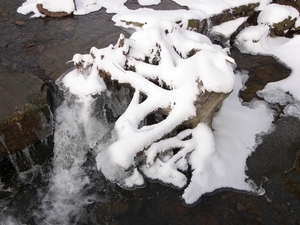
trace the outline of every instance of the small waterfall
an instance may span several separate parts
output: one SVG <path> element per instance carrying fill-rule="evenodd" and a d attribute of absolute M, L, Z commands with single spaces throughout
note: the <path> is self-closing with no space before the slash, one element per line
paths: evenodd
<path fill-rule="evenodd" d="M 52 169 L 46 193 L 40 195 L 41 205 L 34 213 L 37 224 L 76 224 L 80 218 L 80 212 L 83 207 L 93 202 L 98 201 L 90 190 L 94 188 L 91 182 L 91 174 L 95 173 L 100 174 L 96 170 L 95 159 L 96 153 L 94 149 L 98 149 L 99 145 L 106 145 L 110 138 L 110 133 L 113 127 L 113 123 L 119 115 L 121 115 L 126 108 L 129 101 L 126 96 L 127 89 L 123 88 L 115 94 L 105 92 L 92 96 L 78 97 L 66 91 L 62 104 L 55 110 L 54 154 L 52 162 Z M 96 187 L 98 190 L 102 187 Z"/>
<path fill-rule="evenodd" d="M 35 148 L 32 146 L 30 147 L 25 149 L 21 151 L 14 154 L 8 156 L 18 175 L 23 174 L 21 173 L 27 172 L 34 167 L 36 163 L 34 162 L 30 153 L 29 148 Z"/>
<path fill-rule="evenodd" d="M 20 172 L 20 170 L 18 165 L 17 160 L 16 154 L 19 154 L 17 153 L 12 155 L 9 155 L 10 162 L 14 165 L 13 166 L 17 173 L 18 175 Z"/>

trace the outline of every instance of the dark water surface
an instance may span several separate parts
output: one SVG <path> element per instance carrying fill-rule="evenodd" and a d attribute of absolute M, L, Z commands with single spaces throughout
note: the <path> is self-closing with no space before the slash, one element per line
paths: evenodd
<path fill-rule="evenodd" d="M 249 177 L 266 190 L 266 194 L 262 196 L 257 196 L 226 190 L 202 197 L 200 202 L 196 206 L 189 208 L 183 206 L 179 197 L 182 192 L 156 184 L 148 183 L 145 188 L 132 191 L 126 191 L 113 184 L 106 182 L 96 170 L 91 156 L 85 166 L 92 182 L 85 195 L 93 193 L 97 200 L 82 208 L 79 215 L 75 215 L 68 224 L 211 224 L 300 224 L 300 123 L 299 119 L 289 117 L 280 117 L 275 123 L 276 127 L 272 133 L 264 136 L 263 141 L 247 161 Z M 31 78 L 41 74 L 56 79 L 73 65 L 65 63 L 70 60 L 75 53 L 88 53 L 92 45 L 101 48 L 111 43 L 115 43 L 122 30 L 114 26 L 110 19 L 112 15 L 106 14 L 104 10 L 84 16 L 72 16 L 62 19 L 31 19 L 16 12 L 17 7 L 21 5 L 22 1 L 13 1 L 1 0 L 0 5 L 0 97 L 1 117 L 9 116 L 14 109 L 25 101 L 30 92 L 40 88 L 41 84 L 37 78 Z M 11 180 L 5 180 L 5 191 L 0 191 L 0 224 L 42 224 L 34 219 L 33 212 L 38 213 L 37 209 L 41 203 L 39 197 L 47 190 L 48 178 L 51 171 L 51 160 L 48 165 L 33 168 L 26 179 L 20 179 L 18 174 L 10 176 Z M 265 62 L 258 60 L 257 64 L 259 69 L 249 69 L 249 62 L 255 63 L 250 56 L 243 55 L 236 52 L 232 55 L 237 59 L 238 69 L 249 70 L 253 80 L 249 79 L 249 88 L 244 97 L 246 102 L 256 97 L 255 92 L 262 89 L 266 82 L 282 79 L 289 75 L 289 70 L 282 69 L 278 62 L 269 58 Z M 51 150 L 43 151 L 37 147 L 26 151 L 32 152 L 31 157 L 35 155 L 43 158 L 43 154 L 51 155 Z M 136 8 L 136 4 L 132 1 L 127 7 Z M 178 7 L 173 3 L 162 7 Z M 34 160 L 29 157 L 24 157 L 27 161 Z M 49 149 L 51 149 L 51 140 L 49 140 Z"/>
<path fill-rule="evenodd" d="M 26 102 L 30 96 L 40 89 L 42 81 L 35 77 L 46 75 L 54 80 L 67 70 L 73 66 L 72 63 L 67 64 L 72 58 L 75 53 L 88 53 L 91 47 L 95 46 L 99 48 L 106 47 L 112 43 L 114 44 L 118 38 L 120 33 L 124 32 L 119 28 L 114 26 L 110 15 L 103 10 L 84 16 L 72 16 L 61 19 L 42 18 L 30 19 L 28 15 L 24 16 L 16 12 L 17 8 L 24 2 L 21 0 L 11 1 L 3 0 L 0 3 L 0 80 L 0 118 L 3 119 L 11 116 L 12 112 L 18 107 Z"/>

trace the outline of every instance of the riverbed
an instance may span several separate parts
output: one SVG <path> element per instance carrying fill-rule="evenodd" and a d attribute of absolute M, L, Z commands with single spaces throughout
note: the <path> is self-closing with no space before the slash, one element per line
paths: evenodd
<path fill-rule="evenodd" d="M 96 171 L 94 159 L 90 154 L 84 168 L 91 181 L 90 185 L 84 190 L 83 196 L 92 199 L 90 203 L 81 207 L 78 214 L 73 216 L 68 223 L 75 224 L 300 224 L 300 161 L 300 120 L 293 117 L 283 117 L 280 106 L 269 105 L 278 112 L 278 116 L 274 123 L 275 127 L 271 133 L 263 136 L 262 142 L 247 160 L 247 174 L 259 186 L 265 189 L 265 195 L 258 196 L 225 189 L 203 196 L 198 204 L 192 207 L 184 207 L 179 196 L 182 192 L 158 184 L 149 182 L 145 188 L 130 191 L 122 189 L 115 184 L 109 182 Z M 83 16 L 71 16 L 60 19 L 43 18 L 37 19 L 31 19 L 16 12 L 17 7 L 21 5 L 22 1 L 1 1 L 0 6 L 1 21 L 0 58 L 0 117 L 4 119 L 9 117 L 15 109 L 27 101 L 31 94 L 41 87 L 41 82 L 37 77 L 42 75 L 55 80 L 66 71 L 72 67 L 72 63 L 67 63 L 75 53 L 88 53 L 91 47 L 102 48 L 116 42 L 121 32 L 128 36 L 128 32 L 116 27 L 111 20 L 112 15 L 107 13 L 103 10 Z M 23 161 L 27 161 L 26 170 L 21 168 L 16 171 L 10 163 L 2 160 L 2 174 L 9 174 L 2 177 L 0 196 L 0 220 L 2 224 L 43 224 L 35 214 L 41 213 L 41 196 L 49 189 L 48 184 L 52 169 L 51 160 L 53 143 L 50 136 L 47 145 L 38 144 L 24 151 L 14 158 L 23 157 Z M 261 57 L 242 54 L 234 49 L 231 54 L 237 62 L 237 69 L 249 71 L 250 78 L 248 82 L 246 91 L 240 95 L 245 102 L 258 97 L 255 92 L 262 89 L 267 82 L 276 81 L 287 77 L 291 72 L 271 57 Z M 43 165 L 36 163 L 34 157 L 41 154 Z M 128 7 L 137 8 L 136 4 L 132 2 Z M 179 7 L 167 4 L 159 7 Z"/>

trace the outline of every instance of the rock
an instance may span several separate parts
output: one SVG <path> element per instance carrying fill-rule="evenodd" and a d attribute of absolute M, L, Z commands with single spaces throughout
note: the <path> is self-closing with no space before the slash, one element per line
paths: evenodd
<path fill-rule="evenodd" d="M 244 17 L 248 16 L 248 17 L 252 16 L 255 12 L 255 8 L 259 6 L 259 2 L 255 3 L 253 3 L 232 8 L 224 10 L 219 14 L 213 16 L 209 18 L 211 20 L 212 26 L 215 26 L 228 21 L 236 19 L 240 17 Z"/>
<path fill-rule="evenodd" d="M 237 70 L 245 70 L 249 71 L 249 77 L 245 84 L 247 88 L 240 92 L 239 96 L 246 102 L 250 102 L 253 98 L 259 98 L 256 91 L 263 90 L 266 84 L 270 82 L 275 82 L 286 78 L 291 74 L 291 70 L 287 68 L 271 56 L 257 55 L 253 55 L 242 53 L 235 48 L 231 48 L 231 55 L 234 59 L 237 64 Z"/>
<path fill-rule="evenodd" d="M 246 209 L 242 203 L 237 203 L 237 207 L 238 211 L 245 211 Z"/>
<path fill-rule="evenodd" d="M 76 4 L 74 0 L 64 0 L 64 4 L 62 6 L 60 5 L 60 2 L 59 0 L 51 0 L 53 1 L 49 4 L 46 0 L 43 5 L 40 3 L 36 5 L 36 6 L 40 13 L 50 17 L 62 17 L 70 15 L 76 10 Z M 62 11 L 55 11 L 58 10 L 54 7 L 53 9 L 53 5 L 56 5 L 54 4 L 61 6 L 60 10 Z"/>
<path fill-rule="evenodd" d="M 274 23 L 270 29 L 270 36 L 285 36 L 287 32 L 294 28 L 296 20 L 296 18 L 292 19 L 293 18 L 289 17 L 284 20 L 278 23 Z"/>
<path fill-rule="evenodd" d="M 53 127 L 52 120 L 52 115 L 49 104 L 51 104 L 47 102 L 48 97 L 46 92 L 41 93 L 39 98 L 33 100 L 23 105 L 22 108 L 16 110 L 12 116 L 8 120 L 1 121 L 0 126 L 0 158 L 10 155 L 12 155 L 19 151 L 24 149 L 46 138 L 52 134 Z"/>
<path fill-rule="evenodd" d="M 286 36 L 289 32 L 294 30 L 296 21 L 299 16 L 299 12 L 294 8 L 290 6 L 283 5 L 277 4 L 270 4 L 265 7 L 260 13 L 257 19 L 257 23 L 260 24 L 269 26 L 270 31 L 269 35 L 272 36 Z M 281 17 L 275 18 L 271 15 L 277 14 L 275 13 L 281 14 Z"/>
<path fill-rule="evenodd" d="M 213 26 L 216 26 L 221 24 L 241 17 L 245 17 L 248 16 L 249 18 L 246 22 L 241 25 L 239 29 L 240 30 L 247 26 L 248 20 L 255 18 L 256 21 L 257 13 L 254 9 L 259 6 L 259 3 L 250 3 L 252 4 L 238 6 L 238 7 L 231 8 L 224 10 L 219 14 L 214 15 L 208 18 L 204 19 L 200 21 L 194 20 L 189 20 L 188 23 L 188 28 L 191 29 L 195 30 L 198 32 L 209 36 L 211 30 Z M 224 43 L 228 40 L 223 39 L 222 43 Z M 222 37 L 219 38 L 222 39 Z"/>
<path fill-rule="evenodd" d="M 128 21 L 122 20 L 120 21 L 124 23 L 128 26 L 131 25 L 135 27 L 141 27 L 139 28 L 143 27 L 144 23 L 136 22 L 132 21 Z"/>
<path fill-rule="evenodd" d="M 63 12 L 52 12 L 48 10 L 43 7 L 43 4 L 37 4 L 36 6 L 40 13 L 41 13 L 47 16 L 52 17 L 63 17 L 69 15 L 71 14 L 66 12 L 61 11 Z"/>
<path fill-rule="evenodd" d="M 22 26 L 26 23 L 23 21 L 18 20 L 14 22 L 16 23 L 15 24 L 19 26 Z"/>

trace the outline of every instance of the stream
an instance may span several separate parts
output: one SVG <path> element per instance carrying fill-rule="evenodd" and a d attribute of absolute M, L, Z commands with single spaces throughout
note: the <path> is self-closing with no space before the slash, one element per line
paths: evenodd
<path fill-rule="evenodd" d="M 65 224 L 211 224 L 300 224 L 300 120 L 294 117 L 283 117 L 280 106 L 270 105 L 279 115 L 274 123 L 276 129 L 262 138 L 262 142 L 247 160 L 247 175 L 266 191 L 265 195 L 257 196 L 232 190 L 224 189 L 203 196 L 198 204 L 192 207 L 184 207 L 180 198 L 181 191 L 155 183 L 148 182 L 145 188 L 134 190 L 125 190 L 108 181 L 97 171 L 95 163 L 95 154 L 89 146 L 100 145 L 107 145 L 113 125 L 118 116 L 124 111 L 129 100 L 123 96 L 128 96 L 126 89 L 121 89 L 112 96 L 102 95 L 94 100 L 83 102 L 70 95 L 64 96 L 65 100 L 57 109 L 54 136 L 40 142 L 14 155 L 0 160 L 1 167 L 0 200 L 0 224 L 6 225 Z M 21 5 L 22 0 L 12 1 L 3 0 L 0 4 L 1 23 L 0 58 L 1 84 L 15 81 L 14 90 L 2 90 L 0 100 L 9 106 L 2 108 L 2 115 L 9 115 L 11 109 L 23 101 L 21 97 L 10 103 L 8 94 L 15 91 L 26 92 L 31 85 L 30 81 L 35 74 L 41 74 L 55 80 L 73 66 L 67 63 L 75 53 L 87 53 L 92 46 L 101 48 L 116 42 L 120 33 L 130 34 L 115 26 L 110 19 L 112 15 L 108 14 L 103 10 L 83 16 L 72 16 L 62 19 L 43 18 L 39 19 L 31 19 L 16 12 L 16 8 Z M 270 56 L 254 56 L 243 54 L 232 48 L 232 56 L 238 64 L 238 70 L 248 70 L 250 78 L 246 84 L 247 88 L 240 96 L 246 102 L 258 97 L 255 92 L 262 89 L 266 83 L 283 79 L 291 72 Z M 130 1 L 128 7 L 133 9 L 137 7 L 137 3 Z M 177 6 L 167 3 L 159 7 L 172 8 Z M 98 109 L 87 113 L 89 108 Z M 94 130 L 93 134 L 88 134 L 89 130 Z M 84 134 L 90 138 L 84 139 Z M 89 113 L 92 117 L 85 117 Z"/>

